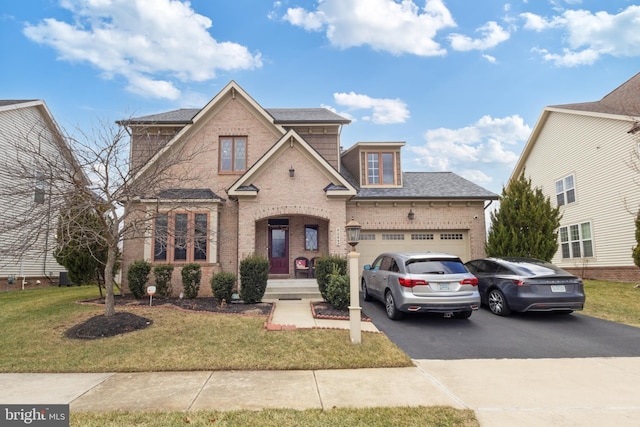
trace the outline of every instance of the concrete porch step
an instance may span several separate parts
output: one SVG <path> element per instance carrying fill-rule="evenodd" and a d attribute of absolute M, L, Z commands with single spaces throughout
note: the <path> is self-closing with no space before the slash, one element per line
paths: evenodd
<path fill-rule="evenodd" d="M 275 300 L 282 299 L 284 300 L 303 299 L 322 300 L 318 287 L 316 279 L 269 279 L 263 300 Z"/>

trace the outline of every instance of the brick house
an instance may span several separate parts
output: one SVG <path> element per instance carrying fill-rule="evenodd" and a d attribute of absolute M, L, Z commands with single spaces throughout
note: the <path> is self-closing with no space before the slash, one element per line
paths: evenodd
<path fill-rule="evenodd" d="M 403 172 L 401 161 L 402 142 L 359 142 L 343 152 L 340 139 L 342 127 L 351 121 L 324 108 L 264 109 L 235 82 L 231 81 L 203 109 L 183 109 L 121 121 L 131 132 L 131 167 L 142 175 L 165 157 L 202 150 L 189 164 L 190 179 L 184 181 L 177 177 L 163 189 L 142 197 L 139 202 L 149 215 L 150 228 L 139 239 L 126 239 L 123 246 L 123 272 L 133 260 L 145 259 L 155 263 L 201 263 L 203 268 L 202 295 L 209 293 L 208 278 L 217 271 L 238 272 L 239 260 L 253 253 L 263 255 L 270 260 L 270 278 L 294 278 L 295 259 L 301 256 L 309 259 L 326 254 L 347 254 L 345 225 L 352 217 L 362 225 L 362 239 L 358 247 L 362 264 L 372 261 L 379 252 L 387 250 L 429 250 L 455 253 L 464 260 L 484 256 L 485 230 L 484 212 L 486 205 L 499 197 L 453 173 Z"/>

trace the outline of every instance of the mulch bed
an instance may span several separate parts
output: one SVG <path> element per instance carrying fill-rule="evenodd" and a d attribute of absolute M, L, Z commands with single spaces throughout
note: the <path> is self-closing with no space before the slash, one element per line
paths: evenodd
<path fill-rule="evenodd" d="M 74 326 L 66 331 L 65 335 L 69 338 L 87 340 L 110 337 L 146 328 L 152 324 L 153 320 L 125 311 L 117 311 L 114 316 L 106 317 L 102 315 L 95 316 L 80 324 Z M 258 303 L 254 304 L 234 303 L 219 304 L 213 297 L 200 297 L 193 299 L 165 298 L 155 298 L 152 302 L 151 308 L 163 308 L 170 307 L 190 311 L 195 311 L 215 313 L 257 316 L 269 316 L 273 308 L 273 303 Z M 313 302 L 310 307 L 315 318 L 349 320 L 349 309 L 337 309 L 327 302 Z M 131 295 L 124 296 L 116 296 L 114 300 L 116 307 L 149 307 L 149 298 L 136 299 Z M 87 304 L 104 305 L 104 298 L 80 301 Z M 365 321 L 371 321 L 363 312 L 361 318 Z"/>

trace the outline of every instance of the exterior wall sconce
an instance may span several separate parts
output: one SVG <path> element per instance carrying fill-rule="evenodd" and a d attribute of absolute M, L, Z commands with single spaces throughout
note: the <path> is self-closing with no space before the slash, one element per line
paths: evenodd
<path fill-rule="evenodd" d="M 294 177 L 295 175 L 295 170 L 292 165 L 289 170 L 289 175 L 290 177 Z"/>
<path fill-rule="evenodd" d="M 412 210 L 411 208 L 407 216 L 409 220 L 414 220 L 415 216 L 415 214 Z"/>

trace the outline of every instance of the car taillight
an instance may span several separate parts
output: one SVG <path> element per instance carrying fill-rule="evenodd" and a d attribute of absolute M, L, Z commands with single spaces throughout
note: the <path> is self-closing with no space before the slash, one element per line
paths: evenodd
<path fill-rule="evenodd" d="M 460 284 L 464 285 L 468 285 L 477 286 L 478 284 L 478 279 L 475 277 L 471 278 L 467 278 L 460 281 Z"/>
<path fill-rule="evenodd" d="M 524 286 L 527 284 L 524 281 L 520 280 L 512 280 L 513 283 L 518 286 Z"/>
<path fill-rule="evenodd" d="M 405 278 L 398 278 L 398 281 L 401 286 L 411 288 L 417 286 L 423 286 L 429 284 L 424 280 L 420 280 Z"/>

